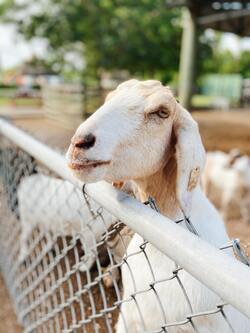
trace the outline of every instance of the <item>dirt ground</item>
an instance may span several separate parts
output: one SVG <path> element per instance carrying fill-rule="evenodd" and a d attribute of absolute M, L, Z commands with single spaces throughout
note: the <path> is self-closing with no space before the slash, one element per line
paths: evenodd
<path fill-rule="evenodd" d="M 13 306 L 10 300 L 9 296 L 5 287 L 4 282 L 0 274 L 0 324 L 1 322 L 0 329 L 0 333 L 21 333 L 22 331 L 20 324 L 19 326 L 16 320 L 16 316 L 14 312 Z"/>
<path fill-rule="evenodd" d="M 207 150 L 220 150 L 228 152 L 231 148 L 238 148 L 250 156 L 250 110 L 246 111 L 224 112 L 197 112 L 193 113 L 193 117 L 198 121 L 204 144 Z M 59 148 L 60 150 L 65 151 L 75 130 L 65 129 L 60 127 L 53 121 L 49 120 L 42 116 L 36 116 L 36 118 L 24 118 L 13 120 L 13 123 L 29 132 L 42 141 L 53 147 Z M 22 331 L 19 326 L 15 321 L 15 316 L 10 302 L 3 284 L 3 281 L 0 277 L 0 333 L 18 333 Z M 239 238 L 242 242 L 244 248 L 250 257 L 250 225 L 247 225 L 240 221 L 229 221 L 227 226 L 230 237 L 235 238 Z"/>
<path fill-rule="evenodd" d="M 199 125 L 201 134 L 206 150 L 212 151 L 215 150 L 221 150 L 227 152 L 233 148 L 237 148 L 250 156 L 250 110 L 244 111 L 239 111 L 232 112 L 213 111 L 209 112 L 194 112 L 193 115 Z M 231 221 L 226 223 L 230 238 L 240 238 L 242 244 L 246 251 L 250 255 L 250 233 L 250 225 L 245 224 L 241 221 Z"/>
<path fill-rule="evenodd" d="M 228 112 L 219 111 L 201 112 L 194 112 L 193 115 L 199 124 L 200 128 L 201 135 L 205 146 L 207 150 L 221 150 L 227 152 L 233 148 L 237 148 L 241 150 L 241 151 L 250 155 L 250 110 L 244 111 L 240 111 Z"/>

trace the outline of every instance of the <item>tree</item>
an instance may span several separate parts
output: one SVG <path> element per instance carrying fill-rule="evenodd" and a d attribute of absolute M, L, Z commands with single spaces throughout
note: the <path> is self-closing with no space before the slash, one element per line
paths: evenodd
<path fill-rule="evenodd" d="M 242 76 L 246 78 L 250 78 L 250 51 L 248 50 L 246 50 L 242 52 L 239 60 L 239 71 L 242 75 Z"/>
<path fill-rule="evenodd" d="M 166 10 L 164 0 L 139 0 L 135 1 L 129 0 L 77 0 L 73 2 L 68 0 L 37 0 L 35 8 L 28 0 L 21 6 L 15 5 L 11 14 L 15 18 L 11 20 L 18 24 L 19 30 L 28 40 L 36 36 L 48 39 L 50 52 L 63 61 L 63 54 L 77 43 L 82 43 L 84 47 L 84 55 L 87 64 L 85 72 L 97 78 L 101 70 L 127 69 L 131 74 L 138 74 L 146 78 L 151 77 L 159 78 L 165 82 L 170 80 L 178 69 L 181 34 L 181 28 L 179 22 L 180 10 Z M 30 13 L 29 17 L 25 16 L 22 20 L 16 13 L 25 11 Z"/>
<path fill-rule="evenodd" d="M 0 2 L 0 16 L 3 16 L 9 9 L 13 7 L 14 3 L 14 0 L 4 0 Z"/>

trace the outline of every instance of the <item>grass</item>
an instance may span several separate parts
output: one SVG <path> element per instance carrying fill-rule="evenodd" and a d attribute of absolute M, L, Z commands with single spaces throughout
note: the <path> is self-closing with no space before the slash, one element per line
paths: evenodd
<path fill-rule="evenodd" d="M 23 97 L 15 97 L 15 96 L 17 93 L 17 89 L 15 88 L 0 88 L 0 107 L 3 106 L 9 107 L 14 106 L 40 106 L 41 104 L 41 99 L 34 97 L 35 98 Z"/>
<path fill-rule="evenodd" d="M 214 101 L 215 97 L 211 96 L 199 95 L 194 95 L 192 98 L 191 103 L 192 107 L 197 108 L 210 108 Z"/>
<path fill-rule="evenodd" d="M 41 99 L 35 98 L 16 98 L 0 97 L 0 106 L 41 106 Z"/>

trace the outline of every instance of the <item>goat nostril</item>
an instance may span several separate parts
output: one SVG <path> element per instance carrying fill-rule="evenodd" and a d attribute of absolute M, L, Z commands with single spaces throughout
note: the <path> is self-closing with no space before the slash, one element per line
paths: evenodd
<path fill-rule="evenodd" d="M 74 143 L 74 146 L 78 148 L 84 149 L 88 149 L 94 146 L 96 139 L 96 138 L 93 134 L 89 134 L 85 136 L 84 137 L 84 138 Z"/>

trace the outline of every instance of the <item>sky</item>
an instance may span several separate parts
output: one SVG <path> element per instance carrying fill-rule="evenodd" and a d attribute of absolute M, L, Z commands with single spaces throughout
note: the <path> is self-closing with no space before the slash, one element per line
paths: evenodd
<path fill-rule="evenodd" d="M 31 42 L 26 42 L 19 36 L 17 34 L 14 27 L 10 25 L 6 25 L 0 24 L 0 69 L 7 69 L 12 68 L 20 64 L 24 61 L 30 59 L 33 55 L 42 56 L 46 54 L 46 42 L 40 39 L 37 39 Z"/>
<path fill-rule="evenodd" d="M 34 55 L 38 56 L 38 57 L 46 55 L 46 41 L 39 39 L 34 40 L 31 42 L 25 42 L 19 35 L 18 37 L 14 27 L 10 25 L 6 25 L 0 24 L 0 69 L 7 69 L 12 68 L 22 63 L 23 61 L 28 60 Z M 224 49 L 228 49 L 237 54 L 244 49 L 250 49 L 250 38 L 240 38 L 233 34 L 229 33 L 225 33 L 223 36 L 220 47 L 224 50 Z"/>

